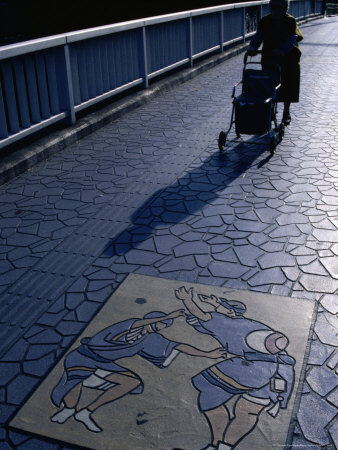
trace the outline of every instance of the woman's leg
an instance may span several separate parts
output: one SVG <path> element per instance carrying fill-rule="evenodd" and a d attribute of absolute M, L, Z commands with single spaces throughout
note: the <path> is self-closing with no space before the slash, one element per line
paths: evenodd
<path fill-rule="evenodd" d="M 290 108 L 290 102 L 284 102 L 284 106 L 283 117 L 282 122 L 283 120 L 284 125 L 289 125 L 291 121 Z"/>
<path fill-rule="evenodd" d="M 129 376 L 118 373 L 114 373 L 104 378 L 108 382 L 112 383 L 112 386 L 106 390 L 95 400 L 86 407 L 82 409 L 75 414 L 75 419 L 83 423 L 89 431 L 96 432 L 101 432 L 102 430 L 96 423 L 91 416 L 94 411 L 105 404 L 110 403 L 135 390 L 142 382 L 136 375 L 131 372 L 128 372 Z"/>
<path fill-rule="evenodd" d="M 258 421 L 260 413 L 261 413 L 265 406 L 265 405 L 256 404 L 249 401 L 241 397 L 237 402 L 235 408 L 235 417 L 227 429 L 224 438 L 224 442 L 230 446 L 234 446 L 245 436 L 249 434 L 256 425 Z"/>
<path fill-rule="evenodd" d="M 81 393 L 82 383 L 83 382 L 79 382 L 72 390 L 67 393 L 63 400 L 64 406 L 62 409 L 51 417 L 51 422 L 61 423 L 59 424 L 65 423 L 68 419 L 74 415 L 76 411 L 76 407 L 79 401 Z"/>
<path fill-rule="evenodd" d="M 208 421 L 211 430 L 212 436 L 212 444 L 216 447 L 218 442 L 223 440 L 224 433 L 229 423 L 229 416 L 226 407 L 222 406 L 216 408 L 205 412 L 204 413 Z"/>
<path fill-rule="evenodd" d="M 87 408 L 90 412 L 94 412 L 98 408 L 103 405 L 114 401 L 122 397 L 135 389 L 139 386 L 141 382 L 140 379 L 130 372 L 128 372 L 130 376 L 119 373 L 108 375 L 110 376 L 105 377 L 105 380 L 113 383 L 113 386 L 108 389 L 101 394 L 97 399 L 87 406 Z"/>
<path fill-rule="evenodd" d="M 76 408 L 78 402 L 80 397 L 81 393 L 82 382 L 80 382 L 69 392 L 68 392 L 64 398 L 64 403 L 67 408 Z"/>

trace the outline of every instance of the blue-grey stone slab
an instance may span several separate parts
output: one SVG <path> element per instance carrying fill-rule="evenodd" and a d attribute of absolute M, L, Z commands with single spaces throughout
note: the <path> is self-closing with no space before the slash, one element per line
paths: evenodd
<path fill-rule="evenodd" d="M 321 342 L 317 341 L 313 341 L 311 344 L 310 352 L 308 362 L 308 364 L 315 365 L 323 365 L 326 360 L 330 357 L 334 351 L 334 347 L 322 344 Z"/>
<path fill-rule="evenodd" d="M 57 324 L 65 315 L 68 312 L 63 310 L 57 313 L 47 313 L 43 314 L 43 316 L 39 318 L 37 323 L 41 325 L 53 326 Z"/>
<path fill-rule="evenodd" d="M 193 255 L 188 255 L 190 256 L 185 256 L 175 259 L 171 259 L 168 261 L 163 263 L 160 261 L 156 266 L 161 273 L 166 273 L 180 270 L 184 270 L 188 271 L 193 270 L 196 266 L 196 264 Z"/>
<path fill-rule="evenodd" d="M 316 367 L 312 368 L 309 374 L 307 375 L 306 379 L 308 383 L 313 390 L 315 392 L 320 395 L 324 397 L 331 391 L 337 387 L 338 383 L 338 378 L 336 374 L 325 366 Z"/>
<path fill-rule="evenodd" d="M 248 280 L 248 284 L 253 287 L 254 287 L 273 284 L 284 284 L 286 280 L 286 279 L 283 273 L 280 268 L 270 268 L 261 271 Z"/>
<path fill-rule="evenodd" d="M 86 322 L 90 321 L 97 311 L 98 307 L 98 304 L 93 302 L 87 301 L 81 305 L 77 308 L 76 309 L 76 316 L 78 320 L 82 322 Z"/>
<path fill-rule="evenodd" d="M 8 245 L 12 245 L 18 247 L 26 247 L 36 243 L 41 240 L 42 240 L 41 237 L 29 234 L 23 233 L 15 233 L 15 234 L 11 236 L 7 239 L 7 243 Z"/>
<path fill-rule="evenodd" d="M 115 281 L 113 275 L 111 280 L 98 280 L 90 281 L 87 288 L 87 295 L 89 299 L 89 293 L 99 291 L 103 291 L 101 290 L 107 288 L 112 285 L 113 281 Z"/>
<path fill-rule="evenodd" d="M 202 241 L 198 241 L 200 242 L 185 242 L 178 245 L 174 248 L 174 255 L 177 257 L 185 256 L 190 255 L 205 254 L 209 254 L 209 245 Z"/>
<path fill-rule="evenodd" d="M 134 249 L 133 249 L 126 254 L 126 261 L 131 264 L 142 265 L 151 265 L 157 262 L 164 257 L 162 256 L 164 255 L 158 255 L 155 253 L 150 252 L 142 250 Z"/>
<path fill-rule="evenodd" d="M 18 445 L 18 450 L 37 450 L 38 448 L 42 450 L 57 450 L 58 446 L 54 443 L 46 441 L 42 441 L 38 439 L 32 438 L 27 441 L 23 443 Z"/>
<path fill-rule="evenodd" d="M 285 214 L 281 215 L 276 219 L 279 225 L 302 224 L 304 224 L 308 223 L 309 219 L 307 217 L 300 213 L 288 213 L 290 214 Z"/>
<path fill-rule="evenodd" d="M 334 315 L 336 315 L 338 312 L 338 297 L 337 295 L 333 295 L 327 294 L 323 296 L 324 297 L 320 300 L 320 304 L 329 312 Z"/>
<path fill-rule="evenodd" d="M 216 277 L 233 278 L 238 278 L 248 271 L 248 267 L 244 267 L 239 264 L 228 262 L 214 261 L 209 265 L 209 269 L 212 275 Z"/>
<path fill-rule="evenodd" d="M 335 448 L 338 448 L 338 421 L 334 421 L 336 422 L 330 426 L 329 429 L 329 433 L 335 446 Z"/>
<path fill-rule="evenodd" d="M 55 344 L 44 344 L 42 339 L 42 343 L 40 345 L 36 344 L 34 345 L 30 345 L 30 346 L 25 359 L 28 361 L 33 360 L 37 360 L 44 357 L 44 356 L 49 354 L 54 351 L 57 347 Z M 61 336 L 59 340 L 60 342 L 61 340 Z"/>
<path fill-rule="evenodd" d="M 327 401 L 338 408 L 338 389 L 337 387 L 334 391 L 327 396 Z"/>
<path fill-rule="evenodd" d="M 293 224 L 289 225 L 286 225 L 280 226 L 270 233 L 270 237 L 272 238 L 287 237 L 295 237 L 300 236 L 301 232 L 297 226 Z"/>
<path fill-rule="evenodd" d="M 55 360 L 55 355 L 53 354 L 49 354 L 45 356 L 33 361 L 25 361 L 23 365 L 23 372 L 27 375 L 32 375 L 40 377 L 42 377 L 47 373 L 54 362 Z"/>
<path fill-rule="evenodd" d="M 212 247 L 212 251 L 213 259 L 216 261 L 222 261 L 227 262 L 236 263 L 238 262 L 233 248 L 227 248 L 223 250 L 220 246 L 210 246 Z"/>
<path fill-rule="evenodd" d="M 235 228 L 240 231 L 256 232 L 257 233 L 262 232 L 263 230 L 267 228 L 267 224 L 262 223 L 257 221 L 243 220 L 241 220 L 237 219 L 234 223 Z"/>
<path fill-rule="evenodd" d="M 34 378 L 30 376 L 24 375 L 19 375 L 7 386 L 7 401 L 11 404 L 17 405 L 21 405 L 22 402 L 27 395 L 38 383 L 38 378 Z"/>
<path fill-rule="evenodd" d="M 324 275 L 305 274 L 301 276 L 299 281 L 302 286 L 306 290 L 310 292 L 333 293 L 337 291 L 338 287 L 338 280 L 334 280 Z M 337 344 L 332 344 L 335 345 Z"/>
<path fill-rule="evenodd" d="M 203 254 L 205 255 L 197 255 L 194 257 L 198 266 L 202 268 L 207 267 L 210 261 L 210 257 L 211 256 Z"/>
<path fill-rule="evenodd" d="M 269 253 L 265 254 L 258 259 L 258 262 L 262 269 L 267 269 L 275 267 L 294 267 L 295 265 L 295 258 L 287 253 L 283 252 L 271 252 L 273 253 Z"/>
<path fill-rule="evenodd" d="M 164 254 L 166 255 L 171 254 L 173 248 L 177 245 L 182 242 L 180 238 L 176 237 L 177 236 L 168 235 L 158 236 L 158 235 L 154 237 L 155 245 L 158 252 L 159 253 Z"/>
<path fill-rule="evenodd" d="M 25 268 L 17 268 L 19 269 L 14 269 L 7 271 L 6 272 L 6 273 L 1 276 L 0 281 L 0 286 L 4 285 L 3 286 L 12 284 L 19 280 L 21 276 L 25 273 L 27 269 Z"/>
<path fill-rule="evenodd" d="M 338 347 L 338 338 L 337 334 L 338 324 L 338 319 L 336 315 L 333 315 L 328 312 L 324 310 L 318 314 L 317 319 L 315 325 L 315 331 L 319 339 L 322 343 Z"/>
<path fill-rule="evenodd" d="M 1 386 L 4 386 L 16 377 L 20 372 L 20 367 L 19 363 L 13 363 L 1 362 L 1 376 L 0 380 Z"/>
<path fill-rule="evenodd" d="M 327 366 L 331 369 L 335 369 L 338 364 L 338 351 L 336 351 L 336 352 L 330 359 L 327 363 Z"/>
<path fill-rule="evenodd" d="M 9 433 L 10 440 L 15 446 L 19 446 L 22 443 L 30 439 L 26 434 L 15 432 L 10 430 Z"/>
<path fill-rule="evenodd" d="M 2 359 L 2 361 L 6 361 L 13 362 L 18 361 L 18 362 L 22 360 L 26 352 L 27 348 L 29 344 L 23 339 L 21 338 L 5 353 Z"/>
<path fill-rule="evenodd" d="M 315 394 L 307 394 L 302 396 L 300 407 L 297 417 L 302 431 L 306 439 L 316 444 L 323 445 L 329 444 L 329 440 L 324 428 L 326 427 L 336 414 L 336 409 L 319 396 Z M 313 414 L 315 410 L 317 414 Z"/>
<path fill-rule="evenodd" d="M 25 336 L 29 343 L 32 344 L 55 344 L 61 341 L 61 337 L 55 330 L 51 329 L 46 329 L 41 327 L 39 332 L 35 333 L 32 337 L 27 335 Z"/>
<path fill-rule="evenodd" d="M 314 237 L 320 241 L 326 242 L 337 243 L 338 241 L 338 231 L 336 230 L 316 229 L 312 233 Z"/>

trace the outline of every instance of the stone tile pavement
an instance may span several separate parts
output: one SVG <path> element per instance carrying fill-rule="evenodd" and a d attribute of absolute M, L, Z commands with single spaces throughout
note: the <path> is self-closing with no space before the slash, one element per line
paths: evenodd
<path fill-rule="evenodd" d="M 237 56 L 187 82 L 160 94 L 150 102 L 132 111 L 0 187 L 0 403 L 0 449 L 61 449 L 62 445 L 9 430 L 7 423 L 20 406 L 35 389 L 128 273 L 134 273 L 269 293 L 298 298 L 310 298 L 319 303 L 297 419 L 294 427 L 292 448 L 308 449 L 312 448 L 335 449 L 338 443 L 337 401 L 338 386 L 338 317 L 338 136 L 337 131 L 338 17 L 331 17 L 303 24 L 301 102 L 292 107 L 293 120 L 274 156 L 270 158 L 267 142 L 231 143 L 226 152 L 220 156 L 217 146 L 217 134 L 230 123 L 232 85 L 241 79 L 242 55 Z"/>

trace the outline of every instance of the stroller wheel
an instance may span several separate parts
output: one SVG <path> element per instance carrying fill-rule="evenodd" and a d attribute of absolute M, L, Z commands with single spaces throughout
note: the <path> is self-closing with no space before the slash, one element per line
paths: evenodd
<path fill-rule="evenodd" d="M 272 156 L 275 152 L 275 150 L 277 146 L 278 141 L 277 140 L 276 136 L 273 136 L 270 141 L 270 152 Z"/>
<path fill-rule="evenodd" d="M 220 151 L 224 151 L 225 145 L 226 144 L 227 134 L 223 131 L 221 131 L 218 138 L 218 146 Z"/>
<path fill-rule="evenodd" d="M 279 141 L 281 142 L 284 136 L 285 132 L 285 125 L 282 123 L 281 123 L 278 128 L 278 133 Z"/>

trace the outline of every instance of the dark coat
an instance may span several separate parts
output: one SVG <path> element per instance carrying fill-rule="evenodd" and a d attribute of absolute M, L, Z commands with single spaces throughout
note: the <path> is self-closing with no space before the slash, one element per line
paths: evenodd
<path fill-rule="evenodd" d="M 278 23 L 274 21 L 270 13 L 262 18 L 258 26 L 258 30 L 261 34 L 263 39 L 262 58 L 262 66 L 266 67 L 271 65 L 272 58 L 272 50 L 277 49 L 283 50 L 289 36 L 297 35 L 297 42 L 292 49 L 286 52 L 285 56 L 278 61 L 281 66 L 281 88 L 279 94 L 279 101 L 284 102 L 299 102 L 300 78 L 300 62 L 301 52 L 298 43 L 303 37 L 294 17 L 288 14 Z"/>

